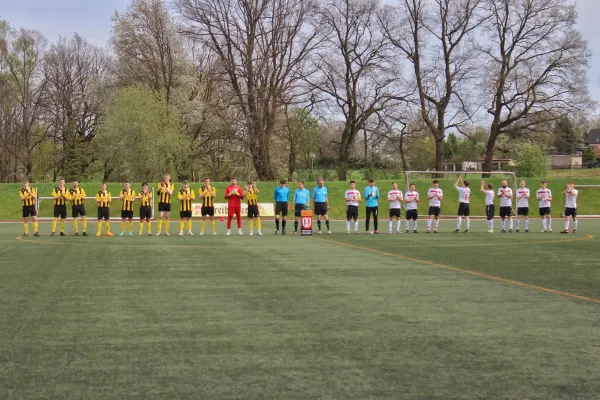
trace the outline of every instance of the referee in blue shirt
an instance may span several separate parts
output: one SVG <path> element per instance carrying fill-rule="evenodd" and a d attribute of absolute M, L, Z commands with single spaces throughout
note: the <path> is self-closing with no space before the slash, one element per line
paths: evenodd
<path fill-rule="evenodd" d="M 298 188 L 294 192 L 293 202 L 294 204 L 294 214 L 295 218 L 294 227 L 294 234 L 296 234 L 298 227 L 299 219 L 301 216 L 301 212 L 309 207 L 310 195 L 309 190 L 304 187 L 304 181 L 298 182 Z"/>
<path fill-rule="evenodd" d="M 322 215 L 325 218 L 328 234 L 331 234 L 330 225 L 328 215 L 329 202 L 328 201 L 328 191 L 324 184 L 323 178 L 318 178 L 317 182 L 317 186 L 313 189 L 312 194 L 314 205 L 314 209 L 317 216 L 318 234 L 321 234 L 321 219 Z"/>
<path fill-rule="evenodd" d="M 274 199 L 276 204 L 275 211 L 275 219 L 276 229 L 275 234 L 279 234 L 279 218 L 281 213 L 282 219 L 282 235 L 286 235 L 286 220 L 288 212 L 288 205 L 290 190 L 286 185 L 285 179 L 280 180 L 280 186 L 275 189 L 274 194 Z"/>

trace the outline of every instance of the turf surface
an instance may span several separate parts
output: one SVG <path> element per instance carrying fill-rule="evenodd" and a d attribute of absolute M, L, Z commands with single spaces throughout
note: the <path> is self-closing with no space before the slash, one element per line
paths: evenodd
<path fill-rule="evenodd" d="M 442 221 L 440 234 L 423 234 L 424 221 L 419 234 L 385 235 L 344 235 L 343 223 L 333 223 L 334 235 L 309 237 L 273 236 L 273 222 L 265 224 L 263 237 L 224 237 L 223 223 L 218 224 L 220 235 L 197 237 L 48 237 L 49 224 L 41 224 L 42 237 L 21 238 L 21 224 L 0 224 L 0 399 L 565 399 L 598 399 L 600 391 L 600 274 L 598 264 L 600 221 L 582 221 L 577 235 L 539 234 L 540 221 L 532 221 L 532 234 L 485 234 L 483 222 L 474 222 L 470 234 L 453 234 L 454 222 Z M 554 231 L 562 229 L 562 221 L 554 220 Z M 87 229 L 95 233 L 95 222 Z"/>

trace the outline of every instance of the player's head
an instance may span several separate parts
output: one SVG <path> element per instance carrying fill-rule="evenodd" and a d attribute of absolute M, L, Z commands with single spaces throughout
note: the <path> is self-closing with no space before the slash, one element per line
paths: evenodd
<path fill-rule="evenodd" d="M 526 184 L 526 181 L 525 180 L 521 180 L 520 182 L 520 186 L 521 188 L 525 188 Z"/>
<path fill-rule="evenodd" d="M 149 183 L 145 182 L 143 183 L 142 184 L 142 188 L 143 192 L 148 192 L 148 184 Z"/>
<path fill-rule="evenodd" d="M 370 187 L 374 186 L 375 180 L 374 178 L 371 178 L 367 181 L 369 182 L 369 186 L 372 186 Z"/>
<path fill-rule="evenodd" d="M 237 186 L 237 181 L 236 177 L 232 177 L 231 180 L 231 184 L 235 186 L 236 184 Z"/>
<path fill-rule="evenodd" d="M 59 180 L 59 187 L 64 187 L 65 183 L 65 179 L 61 177 Z"/>
<path fill-rule="evenodd" d="M 547 185 L 547 181 L 543 180 L 541 182 L 541 188 L 544 189 L 545 189 Z"/>
<path fill-rule="evenodd" d="M 461 182 L 463 183 L 463 187 L 468 187 L 469 186 L 469 182 L 467 181 L 466 181 Z"/>
<path fill-rule="evenodd" d="M 78 186 L 78 181 L 77 179 L 73 179 L 72 182 L 72 184 L 73 188 L 77 188 Z"/>
<path fill-rule="evenodd" d="M 185 189 L 188 189 L 189 185 L 189 181 L 188 180 L 184 180 L 183 183 Z"/>
<path fill-rule="evenodd" d="M 286 184 L 286 180 L 285 179 L 281 179 L 279 183 L 281 184 L 279 185 L 283 188 Z"/>
<path fill-rule="evenodd" d="M 210 178 L 206 177 L 205 179 L 204 177 L 204 181 L 205 185 L 208 185 L 206 186 L 210 185 Z"/>
<path fill-rule="evenodd" d="M 575 183 L 572 181 L 571 180 L 568 184 L 568 188 L 571 190 L 573 190 L 575 186 Z"/>
<path fill-rule="evenodd" d="M 29 182 L 28 180 L 24 180 L 23 185 L 24 183 L 24 188 L 27 188 L 25 189 L 29 188 Z"/>
<path fill-rule="evenodd" d="M 318 186 L 321 187 L 322 187 L 324 182 L 323 178 L 318 178 L 317 181 Z"/>
<path fill-rule="evenodd" d="M 392 187 L 395 191 L 396 190 L 398 189 L 398 185 L 397 182 L 392 182 Z"/>
<path fill-rule="evenodd" d="M 304 190 L 304 183 L 305 185 L 304 181 L 299 181 L 298 184 L 298 188 L 302 190 L 303 188 Z"/>
<path fill-rule="evenodd" d="M 439 182 L 438 180 L 434 180 L 433 183 L 433 187 L 437 189 L 439 186 Z"/>
<path fill-rule="evenodd" d="M 507 186 L 507 181 L 505 180 L 504 179 L 501 183 L 502 188 L 506 188 Z"/>
<path fill-rule="evenodd" d="M 130 181 L 126 181 L 124 184 L 125 189 L 128 190 L 129 190 L 131 186 L 131 182 Z"/>
<path fill-rule="evenodd" d="M 356 182 L 353 180 L 352 179 L 349 183 L 350 189 L 354 190 L 356 186 Z"/>
<path fill-rule="evenodd" d="M 413 183 L 412 182 L 409 186 L 410 191 L 415 191 L 416 189 L 416 185 Z"/>
<path fill-rule="evenodd" d="M 163 178 L 163 182 L 168 183 L 170 182 L 171 176 L 169 174 L 165 174 Z"/>
<path fill-rule="evenodd" d="M 487 184 L 488 190 L 493 190 L 493 185 L 492 183 L 489 183 Z"/>
<path fill-rule="evenodd" d="M 107 186 L 106 182 L 102 182 L 101 185 L 101 190 L 104 191 L 105 191 Z"/>

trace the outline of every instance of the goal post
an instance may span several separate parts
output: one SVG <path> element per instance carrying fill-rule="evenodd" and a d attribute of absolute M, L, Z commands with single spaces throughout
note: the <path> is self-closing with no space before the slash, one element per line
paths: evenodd
<path fill-rule="evenodd" d="M 485 195 L 480 192 L 480 184 L 482 180 L 488 183 L 493 183 L 495 193 L 503 180 L 507 180 L 508 186 L 513 189 L 513 193 L 516 193 L 519 182 L 514 172 L 508 171 L 494 171 L 490 172 L 474 171 L 404 171 L 404 186 L 405 192 L 409 190 L 409 185 L 413 182 L 416 186 L 416 191 L 420 194 L 419 211 L 419 216 L 426 217 L 428 213 L 429 203 L 426 195 L 429 188 L 433 187 L 433 180 L 438 180 L 444 196 L 442 201 L 441 216 L 445 218 L 457 216 L 458 206 L 458 192 L 453 186 L 460 175 L 464 180 L 468 181 L 471 192 L 471 197 L 470 206 L 472 218 L 485 218 Z M 513 199 L 513 213 L 516 215 L 517 208 L 515 199 Z M 485 175 L 490 177 L 481 178 Z M 530 208 L 532 204 L 530 198 Z"/>
<path fill-rule="evenodd" d="M 37 187 L 36 190 L 37 195 L 36 208 L 39 221 L 47 221 L 53 219 L 54 203 L 52 196 L 39 196 L 39 191 Z M 88 220 L 97 220 L 97 204 L 95 200 L 95 194 L 94 194 L 87 197 L 84 203 L 86 210 L 86 216 Z M 111 196 L 112 200 L 110 210 L 111 219 L 121 219 L 121 204 L 118 196 Z M 151 202 L 152 214 L 152 219 L 156 220 L 155 211 L 155 188 L 152 186 L 152 198 Z M 67 201 L 67 220 L 72 221 L 71 208 L 71 203 Z M 136 214 L 139 209 L 139 203 L 136 199 L 135 206 Z M 140 218 L 136 215 L 135 215 L 134 220 Z"/>

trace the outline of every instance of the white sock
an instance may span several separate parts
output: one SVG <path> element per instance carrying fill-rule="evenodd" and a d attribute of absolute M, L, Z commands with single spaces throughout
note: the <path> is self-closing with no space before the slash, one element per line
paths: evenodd
<path fill-rule="evenodd" d="M 413 225 L 413 229 L 416 230 L 417 230 L 417 220 L 414 220 Z"/>
<path fill-rule="evenodd" d="M 505 230 L 506 228 L 506 221 L 504 218 L 502 221 L 502 229 Z"/>
<path fill-rule="evenodd" d="M 513 219 L 509 220 L 509 229 L 512 230 L 513 230 L 513 220 L 511 220 Z"/>
<path fill-rule="evenodd" d="M 392 232 L 393 222 L 392 220 L 389 220 L 388 225 L 388 230 L 390 234 Z"/>
<path fill-rule="evenodd" d="M 529 228 L 529 220 L 528 216 L 525 220 L 525 229 L 528 230 Z"/>
<path fill-rule="evenodd" d="M 410 223 L 410 220 L 407 219 L 405 225 L 407 232 L 409 229 L 410 224 L 409 226 Z"/>
<path fill-rule="evenodd" d="M 466 229 L 469 230 L 470 228 L 470 218 L 468 217 L 466 217 Z"/>
<path fill-rule="evenodd" d="M 517 219 L 516 222 L 516 229 L 519 230 L 520 228 L 520 219 Z"/>
<path fill-rule="evenodd" d="M 434 229 L 437 230 L 439 226 L 439 219 L 437 219 L 435 220 Z"/>
<path fill-rule="evenodd" d="M 396 225 L 397 232 L 400 232 L 401 230 L 401 221 L 402 220 L 398 219 L 397 218 Z"/>
<path fill-rule="evenodd" d="M 568 230 L 569 228 L 570 221 L 569 220 L 565 220 L 565 230 Z"/>
<path fill-rule="evenodd" d="M 350 221 L 346 221 L 346 231 L 349 232 L 350 230 L 350 226 L 351 222 Z"/>
<path fill-rule="evenodd" d="M 547 230 L 547 219 L 545 218 L 543 218 L 542 221 L 543 230 Z"/>
<path fill-rule="evenodd" d="M 460 215 L 457 219 L 457 229 L 461 230 L 460 229 L 462 224 L 462 218 Z"/>
<path fill-rule="evenodd" d="M 552 224 L 552 220 L 551 217 L 549 217 L 547 223 L 548 229 L 551 229 Z"/>
<path fill-rule="evenodd" d="M 430 217 L 427 222 L 427 229 L 430 229 L 431 227 L 432 220 Z"/>
<path fill-rule="evenodd" d="M 575 218 L 573 221 L 573 225 L 574 229 L 577 229 L 578 225 L 578 222 Z"/>
<path fill-rule="evenodd" d="M 354 224 L 354 229 L 357 233 L 358 232 L 359 226 L 359 225 L 358 221 L 355 221 Z"/>
<path fill-rule="evenodd" d="M 487 221 L 488 225 L 488 230 L 493 230 L 493 220 L 489 220 Z"/>

